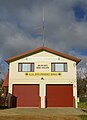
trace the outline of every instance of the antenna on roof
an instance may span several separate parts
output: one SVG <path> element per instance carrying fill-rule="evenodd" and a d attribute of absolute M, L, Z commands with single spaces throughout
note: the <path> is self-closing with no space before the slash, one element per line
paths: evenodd
<path fill-rule="evenodd" d="M 43 39 L 42 37 L 43 43 L 43 47 L 45 44 L 45 33 L 44 29 L 45 31 L 44 22 L 44 7 L 43 10 L 43 30 L 42 35 Z"/>

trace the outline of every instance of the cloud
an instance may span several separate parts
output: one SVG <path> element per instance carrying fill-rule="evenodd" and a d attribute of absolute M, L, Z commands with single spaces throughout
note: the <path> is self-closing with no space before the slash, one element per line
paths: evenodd
<path fill-rule="evenodd" d="M 87 69 L 87 56 L 85 55 L 81 55 L 80 50 L 79 52 L 74 50 L 70 51 L 69 50 L 68 54 L 81 59 L 82 60 L 78 63 L 77 68 L 77 69 L 80 73 L 83 68 L 84 70 Z"/>
<path fill-rule="evenodd" d="M 73 48 L 77 48 L 80 50 L 82 50 L 87 49 L 87 9 L 86 4 L 87 6 L 87 1 L 85 0 L 59 0 L 6 0 L 0 0 L 0 54 L 5 58 L 15 55 L 28 50 L 31 49 L 41 46 L 43 42 L 42 41 L 42 37 L 40 34 L 42 31 L 42 16 L 43 18 L 42 12 L 43 6 L 45 10 L 45 45 L 59 51 L 66 53 L 72 52 Z M 85 16 L 80 22 L 76 20 L 75 12 L 72 7 L 81 6 L 82 10 L 83 8 L 85 12 Z M 76 56 L 80 56 L 80 54 L 79 52 Z"/>

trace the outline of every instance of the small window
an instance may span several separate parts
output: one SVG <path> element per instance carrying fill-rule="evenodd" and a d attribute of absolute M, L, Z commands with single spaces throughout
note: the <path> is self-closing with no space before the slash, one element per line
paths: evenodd
<path fill-rule="evenodd" d="M 34 63 L 19 63 L 18 66 L 18 71 L 21 72 L 34 72 Z"/>
<path fill-rule="evenodd" d="M 67 72 L 67 63 L 52 63 L 51 68 L 52 66 L 51 70 L 52 68 L 52 72 Z"/>

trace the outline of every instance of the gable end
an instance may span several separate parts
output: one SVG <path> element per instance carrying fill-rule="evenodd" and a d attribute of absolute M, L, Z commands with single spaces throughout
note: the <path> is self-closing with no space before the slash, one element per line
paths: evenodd
<path fill-rule="evenodd" d="M 68 59 L 74 61 L 78 64 L 81 60 L 81 59 L 68 55 L 57 51 L 43 46 L 38 48 L 37 48 L 33 50 L 31 50 L 29 51 L 16 56 L 14 56 L 5 60 L 7 61 L 5 62 L 9 63 L 17 60 L 31 55 L 44 51 L 57 55 Z"/>

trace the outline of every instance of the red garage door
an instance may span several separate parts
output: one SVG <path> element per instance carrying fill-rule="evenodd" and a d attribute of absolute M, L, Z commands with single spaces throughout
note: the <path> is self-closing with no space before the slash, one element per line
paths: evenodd
<path fill-rule="evenodd" d="M 40 103 L 39 92 L 39 85 L 13 85 L 13 96 L 15 97 L 16 101 L 15 105 L 16 103 L 16 107 L 39 107 Z"/>
<path fill-rule="evenodd" d="M 47 107 L 73 107 L 73 86 L 71 85 L 47 85 L 46 88 L 46 94 L 47 102 L 46 100 Z"/>

